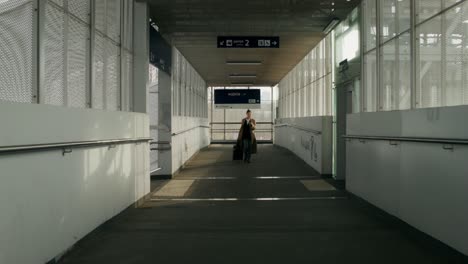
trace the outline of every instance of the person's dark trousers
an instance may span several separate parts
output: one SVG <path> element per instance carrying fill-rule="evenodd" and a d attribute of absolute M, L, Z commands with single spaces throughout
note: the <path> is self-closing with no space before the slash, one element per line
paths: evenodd
<path fill-rule="evenodd" d="M 244 161 L 250 161 L 251 156 L 252 140 L 250 139 L 243 139 L 243 145 L 244 157 Z"/>

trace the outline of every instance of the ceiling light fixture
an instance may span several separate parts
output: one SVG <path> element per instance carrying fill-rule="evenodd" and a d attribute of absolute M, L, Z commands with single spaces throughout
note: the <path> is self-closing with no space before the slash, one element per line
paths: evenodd
<path fill-rule="evenodd" d="M 236 86 L 251 86 L 255 85 L 253 83 L 239 82 L 231 82 L 231 85 Z"/>
<path fill-rule="evenodd" d="M 230 74 L 229 77 L 232 78 L 255 78 L 258 76 L 255 74 Z"/>
<path fill-rule="evenodd" d="M 323 30 L 324 33 L 326 34 L 330 33 L 339 23 L 341 21 L 337 18 L 333 18 L 330 22 Z"/>
<path fill-rule="evenodd" d="M 260 65 L 263 63 L 260 61 L 226 61 L 226 64 L 229 65 Z"/>

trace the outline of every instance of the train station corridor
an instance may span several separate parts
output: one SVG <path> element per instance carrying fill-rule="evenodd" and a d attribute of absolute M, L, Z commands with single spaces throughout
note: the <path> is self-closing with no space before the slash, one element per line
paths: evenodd
<path fill-rule="evenodd" d="M 426 237 L 392 217 L 346 192 L 343 187 L 327 178 L 322 177 L 288 150 L 270 145 L 261 145 L 251 164 L 231 161 L 231 146 L 212 145 L 192 159 L 175 179 L 156 183 L 149 199 L 140 207 L 127 209 L 79 242 L 60 262 L 64 264 L 99 263 L 320 263 L 442 263 L 465 263 L 466 258 L 441 243 Z"/>
<path fill-rule="evenodd" d="M 468 0 L 0 0 L 0 264 L 107 264 L 248 263 L 468 264 Z"/>

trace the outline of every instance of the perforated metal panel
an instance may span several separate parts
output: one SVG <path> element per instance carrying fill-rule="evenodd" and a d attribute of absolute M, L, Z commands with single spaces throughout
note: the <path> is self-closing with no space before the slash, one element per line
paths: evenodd
<path fill-rule="evenodd" d="M 131 51 L 133 50 L 133 1 L 124 1 L 125 9 L 124 15 L 125 15 L 123 19 L 124 21 L 124 38 L 122 43 L 124 48 Z"/>
<path fill-rule="evenodd" d="M 82 22 L 77 20 L 74 18 L 70 18 L 68 22 L 69 26 L 69 33 L 67 54 L 68 58 L 67 79 L 68 79 L 67 86 L 68 106 L 73 107 L 79 107 L 83 108 L 87 107 L 88 70 L 89 60 L 88 58 L 89 54 L 89 27 Z"/>
<path fill-rule="evenodd" d="M 64 20 L 65 16 L 63 11 L 53 4 L 47 3 L 46 5 L 46 9 L 44 45 L 44 57 L 42 58 L 44 61 L 44 81 L 41 85 L 41 95 L 44 103 L 53 105 L 64 106 L 65 104 L 65 96 L 66 84 L 64 81 L 64 71 L 65 67 L 64 62 L 65 55 L 66 49 L 65 51 Z"/>
<path fill-rule="evenodd" d="M 68 8 L 69 12 L 87 24 L 91 23 L 90 22 L 90 0 L 68 0 Z"/>
<path fill-rule="evenodd" d="M 105 109 L 110 110 L 119 110 L 120 104 L 120 47 L 114 45 L 111 41 L 107 40 L 106 43 L 106 68 L 106 77 L 105 100 Z"/>
<path fill-rule="evenodd" d="M 122 106 L 123 110 L 128 111 L 130 110 L 132 100 L 131 95 L 132 97 L 133 83 L 133 55 L 127 51 L 124 51 L 123 55 L 124 57 L 123 61 L 122 78 L 123 94 L 122 94 L 124 101 L 125 105 Z"/>
<path fill-rule="evenodd" d="M 64 0 L 50 0 L 50 2 L 52 2 L 61 7 L 63 7 L 64 3 Z"/>
<path fill-rule="evenodd" d="M 121 22 L 120 24 L 121 10 L 121 1 L 119 0 L 106 0 L 107 4 L 106 9 L 107 7 L 106 18 L 106 35 L 118 43 L 120 43 L 120 30 Z"/>
<path fill-rule="evenodd" d="M 32 1 L 30 0 L 5 0 L 0 2 L 0 14 L 5 15 L 4 13 L 5 13 L 26 4 L 32 3 Z"/>
<path fill-rule="evenodd" d="M 100 31 L 103 35 L 106 34 L 106 25 L 107 21 L 106 16 L 106 0 L 97 0 L 99 1 L 94 1 L 95 7 L 95 26 L 96 30 Z"/>
<path fill-rule="evenodd" d="M 105 74 L 106 44 L 106 40 L 101 34 L 96 34 L 95 38 L 94 49 L 94 84 L 92 90 L 92 107 L 98 109 L 104 109 L 105 78 Z"/>
<path fill-rule="evenodd" d="M 33 102 L 32 69 L 33 43 L 33 29 L 32 25 L 33 15 L 33 5 L 31 1 L 10 0 L 12 1 L 0 2 L 0 81 L 0 100 L 29 103 Z"/>

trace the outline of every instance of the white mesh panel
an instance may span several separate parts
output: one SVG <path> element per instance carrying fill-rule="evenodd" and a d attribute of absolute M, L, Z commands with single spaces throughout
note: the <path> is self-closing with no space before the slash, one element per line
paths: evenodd
<path fill-rule="evenodd" d="M 95 26 L 96 30 L 100 31 L 102 34 L 106 34 L 106 1 L 104 0 L 97 0 L 99 1 L 94 1 L 95 7 Z"/>
<path fill-rule="evenodd" d="M 113 40 L 119 43 L 120 43 L 120 15 L 121 17 L 120 7 L 121 1 L 119 0 L 107 0 L 106 21 L 107 25 L 106 26 L 107 31 L 106 32 L 107 36 L 111 38 Z"/>
<path fill-rule="evenodd" d="M 133 55 L 127 51 L 123 51 L 125 52 L 121 55 L 124 56 L 123 63 L 122 68 L 123 66 L 122 73 L 122 82 L 123 90 L 122 88 L 123 93 L 122 95 L 124 98 L 125 105 L 122 106 L 124 111 L 130 111 L 131 104 L 132 98 L 131 99 L 131 94 L 133 90 Z"/>
<path fill-rule="evenodd" d="M 41 86 L 41 91 L 43 100 L 43 103 L 48 104 L 63 106 L 65 105 L 65 91 L 66 89 L 64 81 L 64 70 L 65 66 L 64 64 L 65 50 L 64 21 L 65 17 L 63 11 L 59 9 L 53 4 L 47 3 L 46 8 L 45 35 L 44 40 L 44 82 Z"/>
<path fill-rule="evenodd" d="M 89 24 L 90 20 L 90 0 L 68 0 L 68 9 L 70 13 L 77 17 L 84 22 L 88 24 Z"/>
<path fill-rule="evenodd" d="M 32 26 L 33 12 L 33 6 L 32 2 L 28 1 L 11 0 L 4 2 L 0 2 L 0 96 L 0 100 L 19 102 L 31 103 L 33 98 L 32 75 L 32 46 L 33 30 Z M 18 8 L 21 4 L 23 6 Z"/>
<path fill-rule="evenodd" d="M 122 43 L 124 48 L 129 50 L 133 50 L 133 1 L 124 1 L 125 7 L 125 14 L 124 12 L 125 17 L 121 19 L 124 19 L 124 38 Z"/>
<path fill-rule="evenodd" d="M 30 0 L 6 0 L 0 2 L 0 14 L 5 15 L 4 13 L 7 12 L 12 11 L 12 10 L 21 6 L 33 2 Z"/>
<path fill-rule="evenodd" d="M 120 106 L 120 53 L 120 47 L 114 45 L 111 41 L 107 40 L 106 45 L 106 53 L 107 57 L 106 66 L 106 87 L 105 91 L 106 110 L 118 110 Z"/>
<path fill-rule="evenodd" d="M 73 107 L 79 107 L 83 108 L 87 107 L 87 93 L 88 81 L 87 76 L 88 66 L 89 44 L 88 40 L 89 36 L 89 27 L 85 25 L 81 22 L 73 18 L 69 18 L 69 29 L 68 50 L 67 54 L 68 58 L 68 67 L 67 71 L 68 81 L 68 106 Z"/>
<path fill-rule="evenodd" d="M 50 0 L 50 2 L 56 3 L 54 4 L 61 6 L 59 7 L 63 7 L 64 1 L 65 0 Z"/>
<path fill-rule="evenodd" d="M 105 69 L 106 47 L 106 39 L 102 36 L 100 34 L 96 34 L 95 38 L 94 53 L 94 85 L 92 91 L 92 104 L 93 108 L 100 109 L 104 109 L 104 102 L 105 80 Z"/>

